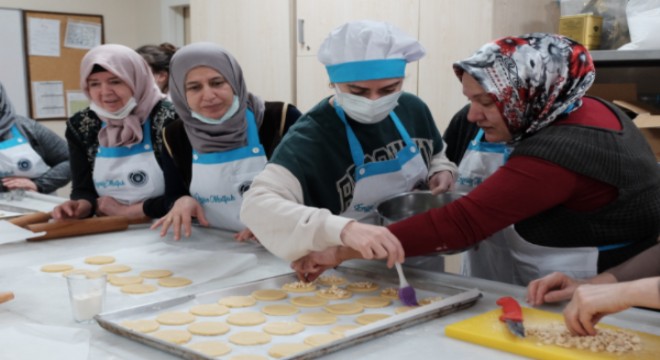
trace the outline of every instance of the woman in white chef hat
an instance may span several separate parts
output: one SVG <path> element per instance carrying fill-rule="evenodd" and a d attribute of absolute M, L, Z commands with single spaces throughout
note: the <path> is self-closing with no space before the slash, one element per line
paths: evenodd
<path fill-rule="evenodd" d="M 427 185 L 436 193 L 450 189 L 456 168 L 445 156 L 443 141 L 426 104 L 416 96 L 402 91 L 406 64 L 424 57 L 425 50 L 417 40 L 388 23 L 371 21 L 356 21 L 347 23 L 333 30 L 321 45 L 318 58 L 326 67 L 335 95 L 324 99 L 307 113 L 289 131 L 276 150 L 263 172 L 256 177 L 245 197 L 241 211 L 241 219 L 267 249 L 276 255 L 290 261 L 296 260 L 311 252 L 334 246 L 345 245 L 360 252 L 364 258 L 387 258 L 389 266 L 403 261 L 404 253 L 399 241 L 384 228 L 374 226 L 376 204 L 389 196 Z M 379 240 L 365 242 L 366 238 Z"/>

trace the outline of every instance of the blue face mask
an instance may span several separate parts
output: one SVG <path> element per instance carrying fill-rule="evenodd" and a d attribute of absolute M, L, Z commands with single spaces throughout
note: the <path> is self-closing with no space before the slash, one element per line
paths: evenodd
<path fill-rule="evenodd" d="M 239 99 L 238 96 L 234 95 L 232 103 L 230 107 L 222 117 L 218 119 L 209 118 L 197 113 L 193 111 L 192 113 L 192 117 L 198 120 L 207 124 L 215 125 L 220 124 L 230 118 L 237 112 L 240 107 Z"/>

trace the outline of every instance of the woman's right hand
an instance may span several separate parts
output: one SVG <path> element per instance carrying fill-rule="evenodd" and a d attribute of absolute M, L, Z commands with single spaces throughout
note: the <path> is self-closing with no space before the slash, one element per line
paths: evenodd
<path fill-rule="evenodd" d="M 81 199 L 82 200 L 70 200 L 63 203 L 54 208 L 52 212 L 52 217 L 56 220 L 69 219 L 73 219 L 86 218 L 91 214 L 92 210 L 92 205 L 89 201 Z"/>
<path fill-rule="evenodd" d="M 165 236 L 172 225 L 174 233 L 174 239 L 178 241 L 181 239 L 181 228 L 183 227 L 185 237 L 190 237 L 192 230 L 192 217 L 197 218 L 200 225 L 207 227 L 209 224 L 205 216 L 202 206 L 195 199 L 190 196 L 185 196 L 178 199 L 174 204 L 171 210 L 163 217 L 151 226 L 152 230 L 162 226 L 160 233 L 161 238 Z"/>
<path fill-rule="evenodd" d="M 364 259 L 387 259 L 387 265 L 390 269 L 396 263 L 403 263 L 405 256 L 403 248 L 399 240 L 385 227 L 359 223 L 356 221 L 351 221 L 341 231 L 340 238 L 343 244 L 359 252 Z"/>

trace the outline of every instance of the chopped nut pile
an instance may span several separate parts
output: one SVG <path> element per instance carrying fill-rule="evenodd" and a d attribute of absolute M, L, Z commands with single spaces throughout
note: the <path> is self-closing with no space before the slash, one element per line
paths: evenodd
<path fill-rule="evenodd" d="M 573 336 L 563 323 L 555 322 L 541 326 L 526 326 L 526 336 L 538 338 L 540 344 L 551 345 L 555 345 L 566 348 L 574 348 L 588 350 L 595 352 L 605 352 L 620 355 L 635 351 L 641 350 L 641 339 L 636 334 L 622 330 L 598 329 L 598 333 L 594 336 Z"/>
<path fill-rule="evenodd" d="M 386 288 L 381 291 L 381 295 L 387 297 L 394 297 L 398 296 L 398 292 L 397 289 L 393 288 Z"/>
<path fill-rule="evenodd" d="M 298 282 L 293 282 L 285 284 L 286 287 L 290 288 L 301 289 L 306 288 L 310 288 L 316 286 L 312 283 L 309 283 L 301 281 L 296 281 Z"/>
<path fill-rule="evenodd" d="M 373 287 L 376 285 L 372 282 L 368 281 L 364 281 L 360 282 L 354 282 L 350 284 L 351 287 L 356 288 L 368 289 Z"/>
<path fill-rule="evenodd" d="M 323 294 L 337 296 L 335 297 L 342 298 L 347 297 L 351 294 L 349 292 L 343 289 L 336 286 L 337 285 L 333 285 L 329 288 L 327 288 L 319 290 L 319 292 Z"/>

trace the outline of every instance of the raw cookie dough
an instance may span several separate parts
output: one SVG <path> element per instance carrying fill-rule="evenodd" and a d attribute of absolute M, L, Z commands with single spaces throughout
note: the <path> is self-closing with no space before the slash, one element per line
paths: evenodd
<path fill-rule="evenodd" d="M 263 314 L 256 312 L 243 312 L 239 313 L 236 313 L 228 316 L 226 321 L 230 324 L 240 326 L 251 326 L 261 324 L 265 322 L 267 318 Z"/>
<path fill-rule="evenodd" d="M 251 331 L 245 331 L 232 334 L 229 338 L 229 342 L 239 345 L 258 345 L 265 344 L 270 342 L 272 338 L 269 334 L 263 332 Z"/>
<path fill-rule="evenodd" d="M 190 313 L 200 316 L 220 316 L 225 314 L 229 312 L 229 308 L 227 306 L 214 303 L 211 304 L 202 304 L 194 306 L 190 309 Z"/>
<path fill-rule="evenodd" d="M 332 328 L 330 330 L 331 333 L 334 334 L 342 335 L 343 336 L 345 332 L 356 328 L 360 327 L 360 325 L 352 325 L 348 324 L 350 325 L 339 325 Z"/>
<path fill-rule="evenodd" d="M 192 283 L 192 280 L 182 277 L 167 277 L 163 278 L 158 279 L 158 285 L 165 287 L 181 287 L 186 286 Z"/>
<path fill-rule="evenodd" d="M 309 349 L 312 347 L 306 344 L 296 343 L 282 343 L 275 345 L 269 349 L 268 354 L 273 357 L 278 358 L 286 357 Z"/>
<path fill-rule="evenodd" d="M 231 308 L 249 307 L 255 304 L 257 300 L 250 296 L 230 296 L 222 298 L 218 301 L 219 304 L 227 306 Z"/>
<path fill-rule="evenodd" d="M 290 301 L 293 305 L 301 307 L 319 307 L 325 305 L 328 301 L 324 299 L 314 296 L 300 296 L 291 299 Z"/>
<path fill-rule="evenodd" d="M 102 256 L 93 256 L 85 258 L 84 262 L 88 264 L 97 265 L 101 265 L 113 263 L 116 259 L 112 256 L 104 256 L 100 255 Z"/>
<path fill-rule="evenodd" d="M 351 291 L 356 292 L 369 292 L 377 290 L 379 287 L 379 285 L 375 283 L 368 281 L 364 281 L 360 282 L 355 282 L 348 284 L 346 288 Z"/>
<path fill-rule="evenodd" d="M 395 308 L 395 314 L 399 314 L 418 308 L 418 306 L 402 306 Z"/>
<path fill-rule="evenodd" d="M 157 290 L 157 288 L 155 285 L 147 284 L 128 284 L 130 285 L 126 285 L 122 286 L 120 290 L 124 293 L 131 294 L 143 294 L 153 292 Z"/>
<path fill-rule="evenodd" d="M 394 288 L 385 288 L 380 292 L 380 296 L 384 297 L 385 298 L 393 300 L 397 300 L 398 298 L 398 289 Z"/>
<path fill-rule="evenodd" d="M 321 275 L 317 280 L 317 282 L 323 285 L 330 286 L 334 285 L 336 286 L 341 285 L 347 282 L 347 279 L 343 277 L 339 276 L 327 275 Z"/>
<path fill-rule="evenodd" d="M 73 265 L 63 264 L 49 264 L 41 267 L 41 271 L 44 272 L 63 272 L 68 271 L 73 269 Z"/>
<path fill-rule="evenodd" d="M 337 317 L 332 314 L 321 312 L 316 312 L 314 313 L 306 313 L 302 314 L 297 317 L 297 321 L 303 324 L 308 325 L 326 325 L 335 323 L 337 321 Z"/>
<path fill-rule="evenodd" d="M 207 341 L 203 342 L 199 342 L 188 345 L 186 346 L 191 349 L 212 357 L 222 356 L 231 352 L 231 347 L 227 344 L 223 342 L 217 341 Z"/>
<path fill-rule="evenodd" d="M 161 327 L 158 322 L 154 320 L 127 320 L 120 323 L 120 325 L 139 332 L 144 333 L 149 333 L 157 330 Z"/>
<path fill-rule="evenodd" d="M 288 296 L 286 292 L 281 290 L 273 289 L 260 289 L 262 290 L 257 290 L 252 293 L 251 296 L 258 300 L 267 301 L 274 301 L 284 299 Z"/>
<path fill-rule="evenodd" d="M 364 309 L 363 305 L 356 303 L 342 303 L 327 305 L 323 309 L 328 312 L 333 314 L 344 315 L 350 315 L 359 313 L 363 311 Z"/>
<path fill-rule="evenodd" d="M 160 314 L 156 318 L 156 322 L 157 320 L 160 324 L 167 325 L 182 325 L 192 323 L 196 319 L 194 315 L 186 312 L 181 312 L 176 311 L 172 312 L 168 312 Z"/>
<path fill-rule="evenodd" d="M 420 300 L 419 303 L 421 305 L 426 305 L 443 300 L 443 297 L 441 296 L 436 296 L 434 297 L 428 297 Z"/>
<path fill-rule="evenodd" d="M 260 310 L 267 315 L 280 316 L 284 316 L 291 315 L 295 314 L 299 312 L 298 308 L 294 306 L 285 304 L 274 304 L 265 306 Z"/>
<path fill-rule="evenodd" d="M 334 334 L 316 334 L 309 336 L 304 339 L 304 343 L 314 347 L 323 345 L 337 340 L 342 338 L 342 335 Z"/>
<path fill-rule="evenodd" d="M 108 281 L 113 285 L 118 286 L 122 286 L 132 284 L 139 284 L 143 283 L 143 278 L 138 276 L 126 276 L 112 275 L 108 277 Z"/>
<path fill-rule="evenodd" d="M 230 328 L 228 325 L 222 322 L 197 322 L 189 325 L 187 329 L 191 333 L 197 335 L 210 336 L 221 335 L 229 332 Z"/>
<path fill-rule="evenodd" d="M 161 330 L 150 335 L 160 339 L 174 343 L 179 344 L 183 344 L 188 342 L 191 340 L 192 336 L 190 333 L 184 330 Z"/>
<path fill-rule="evenodd" d="M 365 314 L 357 317 L 355 320 L 358 324 L 365 325 L 390 317 L 390 315 L 384 314 Z"/>
<path fill-rule="evenodd" d="M 296 334 L 303 331 L 306 328 L 301 323 L 295 322 L 274 322 L 264 325 L 263 330 L 267 333 L 275 335 L 291 335 Z"/>
<path fill-rule="evenodd" d="M 352 297 L 352 292 L 333 285 L 329 288 L 319 289 L 316 293 L 317 296 L 322 298 L 334 300 L 335 299 L 346 299 Z"/>
<path fill-rule="evenodd" d="M 231 357 L 229 360 L 269 360 L 265 357 L 260 355 L 246 354 L 242 354 Z"/>
<path fill-rule="evenodd" d="M 373 296 L 375 297 L 365 297 L 361 298 L 356 301 L 357 303 L 362 305 L 367 308 L 380 308 L 388 306 L 391 304 L 391 300 L 388 299 L 383 297 L 377 296 Z"/>
<path fill-rule="evenodd" d="M 306 292 L 312 292 L 316 290 L 316 286 L 312 283 L 307 283 L 300 281 L 296 281 L 298 282 L 293 282 L 284 284 L 282 287 L 283 290 L 290 292 L 295 292 L 299 293 Z"/>
<path fill-rule="evenodd" d="M 144 278 L 154 279 L 157 278 L 163 278 L 171 276 L 173 274 L 171 271 L 162 269 L 157 269 L 153 270 L 147 270 L 140 273 L 140 276 Z"/>
<path fill-rule="evenodd" d="M 117 264 L 113 264 L 111 265 L 107 265 L 103 266 L 98 270 L 107 273 L 122 273 L 131 271 L 131 267 L 126 265 Z"/>

